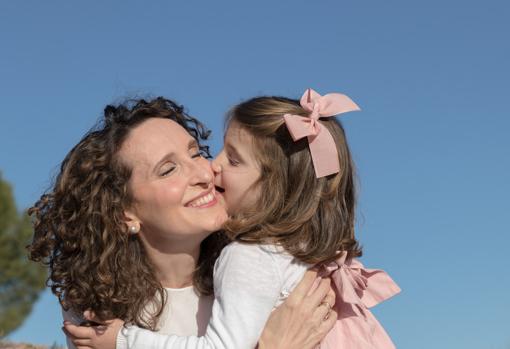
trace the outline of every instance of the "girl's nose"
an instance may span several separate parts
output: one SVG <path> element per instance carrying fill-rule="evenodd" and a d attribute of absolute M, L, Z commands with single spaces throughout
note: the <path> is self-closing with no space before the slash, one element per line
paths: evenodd
<path fill-rule="evenodd" d="M 223 169 L 223 165 L 225 162 L 226 158 L 224 149 L 222 149 L 218 155 L 211 161 L 211 166 L 216 176 L 220 174 L 222 174 L 221 173 Z"/>
<path fill-rule="evenodd" d="M 211 167 L 215 175 L 217 175 L 221 173 L 222 172 L 222 168 L 221 164 L 214 159 L 215 160 L 211 161 Z"/>

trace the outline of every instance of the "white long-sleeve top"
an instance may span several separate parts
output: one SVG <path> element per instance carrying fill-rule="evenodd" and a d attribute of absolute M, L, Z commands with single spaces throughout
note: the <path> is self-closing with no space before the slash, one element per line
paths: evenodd
<path fill-rule="evenodd" d="M 177 289 L 173 288 L 165 288 L 167 301 L 161 315 L 158 320 L 156 331 L 161 334 L 173 334 L 181 336 L 186 336 L 190 335 L 201 336 L 205 334 L 208 323 L 211 316 L 211 311 L 213 300 L 213 296 L 200 296 L 192 286 Z M 70 310 L 65 312 L 62 308 L 63 319 L 70 321 L 75 325 L 79 325 L 84 319 Z M 76 349 L 69 337 L 66 337 L 68 349 Z M 150 316 L 150 309 L 147 309 L 147 316 Z"/>
<path fill-rule="evenodd" d="M 211 317 L 204 336 L 190 336 L 164 335 L 133 326 L 121 329 L 117 337 L 117 349 L 244 349 L 251 349 L 256 346 L 265 324 L 272 310 L 280 305 L 301 279 L 309 265 L 298 261 L 280 248 L 270 245 L 262 245 L 244 244 L 233 242 L 224 248 L 214 267 L 214 298 Z"/>

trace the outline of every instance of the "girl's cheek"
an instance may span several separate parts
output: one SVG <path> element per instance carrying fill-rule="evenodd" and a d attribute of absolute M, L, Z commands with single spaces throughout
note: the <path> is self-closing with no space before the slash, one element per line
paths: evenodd
<path fill-rule="evenodd" d="M 223 188 L 225 191 L 225 193 L 230 192 L 231 187 L 230 184 L 231 180 L 230 179 L 230 174 L 226 173 L 222 173 L 222 184 Z"/>
<path fill-rule="evenodd" d="M 236 186 L 235 175 L 233 179 L 232 176 L 225 176 L 228 177 L 224 179 L 225 198 L 226 200 L 227 205 L 232 208 L 235 208 L 236 205 L 238 205 L 239 189 L 237 185 Z"/>

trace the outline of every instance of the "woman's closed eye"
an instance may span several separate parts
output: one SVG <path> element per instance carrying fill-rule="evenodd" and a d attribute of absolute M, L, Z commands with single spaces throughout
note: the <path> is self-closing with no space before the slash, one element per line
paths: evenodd
<path fill-rule="evenodd" d="M 200 150 L 198 151 L 193 154 L 192 153 L 192 158 L 196 158 L 203 157 L 203 155 L 201 151 Z"/>
<path fill-rule="evenodd" d="M 174 165 L 168 164 L 163 166 L 160 171 L 160 176 L 163 177 L 170 175 L 175 169 L 177 167 Z"/>
<path fill-rule="evenodd" d="M 204 155 L 202 151 L 198 146 L 199 145 L 194 144 L 190 147 L 189 152 L 190 153 L 192 158 L 197 158 L 204 157 Z"/>

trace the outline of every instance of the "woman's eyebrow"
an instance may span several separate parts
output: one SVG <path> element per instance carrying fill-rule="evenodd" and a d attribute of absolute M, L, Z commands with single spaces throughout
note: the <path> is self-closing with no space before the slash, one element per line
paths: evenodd
<path fill-rule="evenodd" d="M 166 154 L 154 165 L 153 170 L 155 173 L 160 166 L 160 165 L 167 161 L 171 160 L 174 156 L 175 153 L 174 152 L 170 152 Z M 199 148 L 198 143 L 195 139 L 191 139 L 188 143 L 188 149 Z"/>
<path fill-rule="evenodd" d="M 188 143 L 188 149 L 196 148 L 200 148 L 199 147 L 198 143 L 196 139 L 191 139 Z"/>
<path fill-rule="evenodd" d="M 170 152 L 165 155 L 155 164 L 153 168 L 153 172 L 157 172 L 157 170 L 161 165 L 167 161 L 171 160 L 174 156 L 174 152 Z"/>

